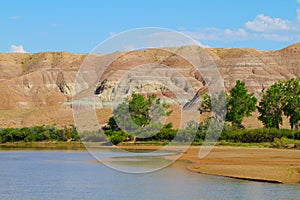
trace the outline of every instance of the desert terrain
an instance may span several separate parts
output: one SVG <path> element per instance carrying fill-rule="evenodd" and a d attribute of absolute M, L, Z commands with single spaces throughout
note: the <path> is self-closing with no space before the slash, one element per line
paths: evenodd
<path fill-rule="evenodd" d="M 0 53 L 0 94 L 2 97 L 0 100 L 0 127 L 17 127 L 48 124 L 60 126 L 74 124 L 71 105 L 75 79 L 77 72 L 88 55 L 84 54 L 74 54 L 66 52 L 45 52 L 36 54 L 22 53 Z M 262 89 L 268 87 L 278 80 L 286 80 L 291 78 L 300 76 L 300 44 L 294 44 L 283 49 L 271 51 L 261 51 L 254 49 L 247 49 L 217 48 L 205 49 L 211 57 L 218 68 L 224 81 L 225 89 L 228 90 L 234 86 L 236 80 L 245 81 L 248 90 L 254 93 L 259 100 Z M 102 88 L 102 93 L 95 95 L 100 106 L 96 108 L 98 119 L 101 124 L 105 124 L 111 114 L 111 109 L 104 104 L 111 98 L 114 88 L 121 76 L 135 67 L 147 63 L 159 63 L 175 69 L 188 79 L 195 91 L 200 90 L 203 86 L 203 80 L 191 65 L 178 56 L 159 49 L 153 49 L 149 50 L 144 50 L 128 52 L 125 56 L 121 56 L 107 68 L 102 78 L 99 77 L 99 82 L 95 87 L 96 91 L 97 86 Z M 150 92 L 154 92 L 162 96 L 170 97 L 173 95 L 162 86 L 158 86 L 150 81 L 146 89 Z M 245 128 L 255 128 L 263 126 L 257 119 L 257 113 L 253 113 L 253 117 L 244 120 Z M 175 125 L 179 121 L 180 113 L 174 111 L 170 119 Z M 180 47 L 180 51 L 188 53 L 190 47 Z M 98 55 L 103 59 L 109 59 L 111 55 Z M 283 127 L 288 127 L 288 123 L 285 122 Z M 172 80 L 176 84 L 176 77 Z"/>

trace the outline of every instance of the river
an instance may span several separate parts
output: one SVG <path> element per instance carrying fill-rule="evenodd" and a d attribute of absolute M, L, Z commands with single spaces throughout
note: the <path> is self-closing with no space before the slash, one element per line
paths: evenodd
<path fill-rule="evenodd" d="M 140 174 L 133 174 L 116 171 L 95 161 L 93 157 L 87 152 L 71 151 L 2 151 L 0 154 L 0 200 L 13 199 L 30 199 L 34 200 L 41 199 L 57 199 L 61 200 L 68 199 L 94 199 L 107 200 L 111 199 L 134 200 L 141 200 L 154 199 L 161 200 L 170 199 L 174 200 L 178 199 L 191 200 L 202 199 L 206 200 L 211 199 L 284 199 L 299 199 L 300 195 L 300 185 L 295 185 L 277 184 L 271 183 L 257 182 L 200 174 L 189 171 L 185 169 L 185 163 L 181 162 L 176 162 L 170 166 L 155 172 Z M 130 160 L 124 159 L 121 165 L 132 165 L 135 163 Z M 147 167 L 140 164 L 139 167 Z M 146 166 L 150 162 L 145 162 Z M 157 162 L 154 158 L 153 162 Z"/>

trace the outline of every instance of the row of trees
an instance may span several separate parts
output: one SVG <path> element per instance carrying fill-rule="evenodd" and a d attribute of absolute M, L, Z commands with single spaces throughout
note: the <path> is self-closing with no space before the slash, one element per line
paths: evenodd
<path fill-rule="evenodd" d="M 278 132 L 271 128 L 279 129 L 284 115 L 288 118 L 292 129 L 298 129 L 300 118 L 300 78 L 295 78 L 287 81 L 279 81 L 266 90 L 262 92 L 262 97 L 259 103 L 253 93 L 249 93 L 244 82 L 238 80 L 235 86 L 230 90 L 228 94 L 222 93 L 214 99 L 217 108 L 216 119 L 227 112 L 225 119 L 233 125 L 229 127 L 226 123 L 220 139 L 231 141 L 271 141 L 275 138 L 280 137 L 285 137 L 298 140 L 300 136 L 299 132 Z M 185 136 L 178 139 L 181 141 L 191 137 L 195 129 L 192 127 L 197 127 L 197 132 L 195 136 L 195 141 L 201 142 L 205 137 L 209 119 L 207 119 L 200 123 L 196 122 L 192 123 L 184 130 L 177 130 L 172 128 L 172 123 L 163 124 L 164 118 L 171 114 L 170 106 L 163 102 L 153 94 L 147 97 L 140 94 L 133 93 L 131 97 L 126 99 L 114 109 L 113 114 L 108 123 L 103 129 L 108 139 L 115 144 L 128 140 L 134 141 L 138 140 L 143 141 L 153 140 L 164 141 L 170 141 L 176 136 Z M 58 129 L 53 126 L 37 126 L 33 127 L 13 128 L 0 129 L 0 143 L 8 142 L 23 141 L 27 142 L 34 141 L 79 141 L 80 139 L 77 131 L 74 126 Z M 261 131 L 237 131 L 243 128 L 242 122 L 244 117 L 250 116 L 257 108 L 260 115 L 258 119 L 262 121 L 266 129 Z M 212 102 L 211 97 L 207 94 L 202 95 L 202 103 L 199 109 L 200 113 L 205 113 L 212 112 Z M 83 141 L 104 141 L 107 139 L 103 135 L 96 133 L 81 133 L 80 136 Z M 221 105 L 226 105 L 226 108 Z"/>
<path fill-rule="evenodd" d="M 229 94 L 223 93 L 217 95 L 216 99 L 214 99 L 215 103 L 213 106 L 218 106 L 222 105 L 226 106 L 227 112 L 225 118 L 226 121 L 231 122 L 234 127 L 243 128 L 242 122 L 244 117 L 249 117 L 256 109 L 257 100 L 253 93 L 249 93 L 246 88 L 245 83 L 238 80 L 236 83 L 235 87 L 231 88 Z M 202 97 L 203 100 L 199 109 L 200 113 L 209 113 L 213 111 L 212 107 L 212 102 L 211 97 L 207 94 L 203 94 Z M 218 107 L 214 109 L 218 112 L 223 108 Z"/>
<path fill-rule="evenodd" d="M 75 126 L 67 127 L 65 127 L 61 129 L 59 129 L 54 126 L 35 126 L 31 127 L 13 128 L 8 128 L 0 129 L 0 143 L 13 142 L 31 142 L 52 141 L 80 141 L 79 136 Z"/>
<path fill-rule="evenodd" d="M 226 121 L 231 122 L 234 127 L 243 128 L 242 122 L 244 117 L 248 117 L 257 109 L 259 113 L 258 119 L 263 123 L 266 128 L 275 128 L 279 129 L 282 124 L 282 118 L 284 114 L 288 118 L 290 123 L 291 129 L 298 129 L 299 125 L 300 117 L 300 78 L 294 78 L 286 81 L 280 81 L 274 84 L 269 88 L 265 91 L 262 91 L 262 98 L 257 106 L 257 100 L 253 93 L 249 93 L 246 88 L 245 83 L 238 80 L 235 86 L 229 92 L 229 94 L 222 94 L 226 96 L 226 106 L 227 108 Z M 199 111 L 202 113 L 211 111 L 211 103 L 210 96 L 204 93 L 203 97 L 203 101 Z"/>
<path fill-rule="evenodd" d="M 227 112 L 225 120 L 231 123 L 233 128 L 239 129 L 243 128 L 242 122 L 244 118 L 249 116 L 258 109 L 260 114 L 258 119 L 264 124 L 265 128 L 274 128 L 279 129 L 279 125 L 282 124 L 282 116 L 284 115 L 289 118 L 290 124 L 292 129 L 298 129 L 300 117 L 300 93 L 299 78 L 295 78 L 287 81 L 280 81 L 274 84 L 265 91 L 262 91 L 262 98 L 259 103 L 253 93 L 249 93 L 244 82 L 238 80 L 233 88 L 231 88 L 228 94 L 222 93 L 214 99 L 217 112 L 217 115 L 221 115 Z M 137 139 L 142 141 L 149 140 L 171 140 L 178 132 L 178 130 L 174 130 L 171 123 L 164 125 L 159 122 L 159 118 L 167 116 L 172 112 L 167 104 L 163 103 L 153 94 L 148 97 L 138 94 L 133 93 L 133 95 L 122 103 L 113 111 L 113 115 L 109 120 L 108 125 L 103 128 L 109 139 L 114 143 L 118 143 L 125 140 L 131 140 L 135 141 Z M 200 113 L 212 113 L 212 102 L 211 97 L 207 94 L 203 94 L 201 107 L 199 109 Z M 202 129 L 206 126 L 201 122 L 196 137 L 201 140 L 206 135 Z M 225 131 L 228 137 L 224 137 L 224 132 L 223 130 L 223 138 L 230 138 L 228 135 L 230 131 Z M 226 105 L 226 111 L 222 110 L 222 105 Z M 290 138 L 294 137 L 292 133 Z M 276 132 L 275 136 L 279 134 Z"/>
<path fill-rule="evenodd" d="M 279 125 L 282 125 L 282 115 L 284 114 L 289 120 L 290 125 L 292 129 L 298 129 L 299 125 L 300 117 L 300 78 L 294 78 L 287 81 L 280 81 L 274 84 L 263 93 L 262 99 L 258 106 L 258 110 L 260 114 L 259 118 L 263 123 L 265 127 L 269 128 L 273 127 L 279 129 Z"/>

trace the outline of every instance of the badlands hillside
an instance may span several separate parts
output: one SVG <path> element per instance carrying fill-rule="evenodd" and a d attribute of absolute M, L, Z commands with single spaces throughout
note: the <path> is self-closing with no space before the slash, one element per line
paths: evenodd
<path fill-rule="evenodd" d="M 72 109 L 70 105 L 72 100 L 72 93 L 74 89 L 74 82 L 77 72 L 87 55 L 83 54 L 73 54 L 65 52 L 46 52 L 44 53 L 28 54 L 4 53 L 0 54 L 0 127 L 16 127 L 49 124 L 55 124 L 59 126 L 73 124 Z M 216 64 L 224 80 L 226 90 L 230 89 L 234 85 L 236 80 L 240 80 L 245 81 L 249 91 L 253 92 L 259 99 L 262 89 L 266 88 L 278 80 L 286 80 L 295 77 L 300 77 L 300 44 L 294 44 L 283 49 L 274 51 L 261 51 L 254 49 L 241 49 L 223 48 L 205 49 L 212 58 Z M 104 105 L 104 108 L 98 109 L 97 113 L 100 123 L 105 123 L 111 112 L 110 108 L 105 108 L 105 103 L 108 102 L 116 84 L 121 77 L 136 66 L 149 63 L 156 63 L 163 64 L 175 69 L 188 79 L 194 89 L 199 92 L 203 86 L 203 80 L 193 67 L 182 58 L 169 52 L 159 49 L 149 49 L 130 52 L 123 56 L 119 52 L 113 55 L 121 55 L 115 62 L 111 63 L 95 87 L 97 91 L 95 95 L 99 102 L 100 107 Z M 171 97 L 172 93 L 162 86 L 148 80 L 147 84 L 140 83 L 140 87 L 144 87 L 144 90 L 157 93 L 162 96 Z M 248 127 L 261 126 L 258 122 L 253 123 L 253 120 L 247 120 L 251 122 Z M 103 59 L 110 59 L 111 55 L 98 55 Z M 180 51 L 189 51 L 189 47 L 180 47 Z M 178 84 L 175 76 L 170 80 Z"/>

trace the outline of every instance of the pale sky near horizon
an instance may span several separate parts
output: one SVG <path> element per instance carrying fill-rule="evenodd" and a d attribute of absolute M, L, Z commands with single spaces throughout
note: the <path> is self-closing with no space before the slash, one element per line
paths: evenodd
<path fill-rule="evenodd" d="M 280 49 L 294 43 L 300 42 L 300 0 L 245 0 L 241 1 L 233 0 L 211 0 L 203 1 L 199 0 L 183 1 L 166 0 L 138 1 L 119 1 L 115 0 L 107 1 L 88 0 L 84 1 L 58 0 L 47 1 L 21 0 L 6 0 L 1 2 L 0 23 L 1 27 L 0 38 L 0 52 L 21 52 L 66 51 L 77 53 L 87 53 L 100 43 L 111 36 L 130 29 L 146 27 L 158 27 L 170 29 L 187 34 L 204 45 L 211 47 L 244 47 L 271 50 Z"/>

